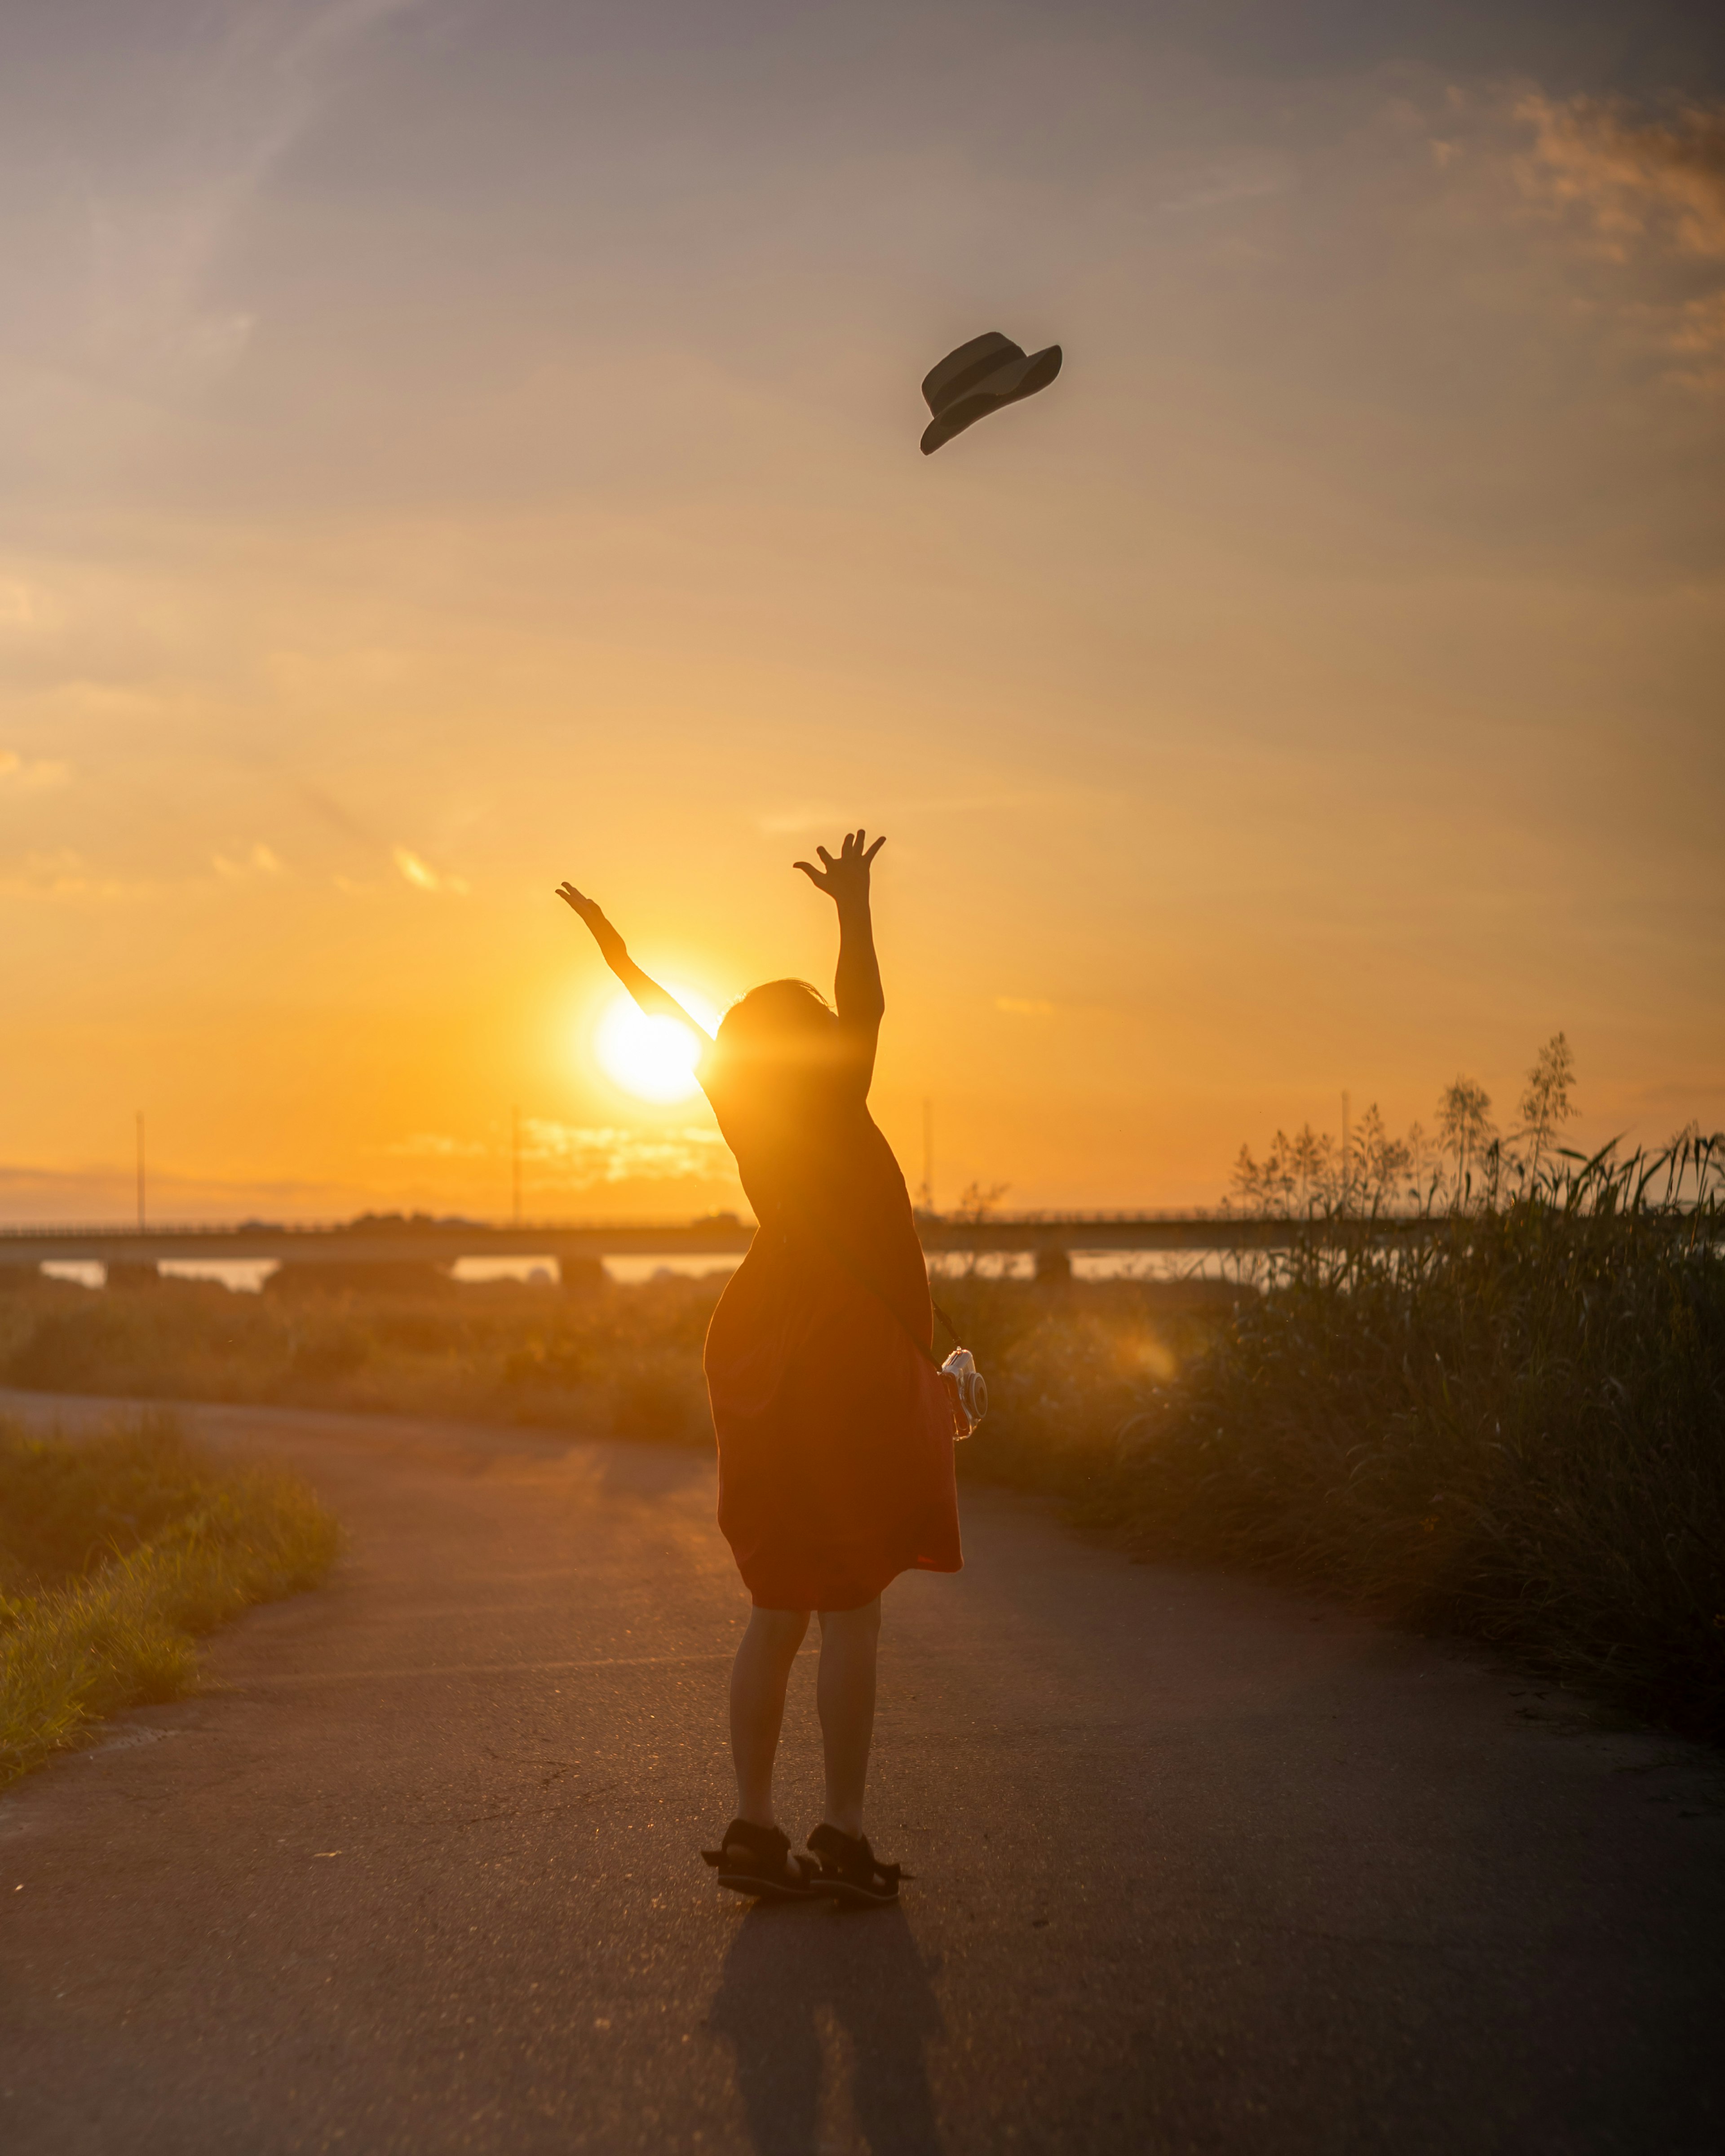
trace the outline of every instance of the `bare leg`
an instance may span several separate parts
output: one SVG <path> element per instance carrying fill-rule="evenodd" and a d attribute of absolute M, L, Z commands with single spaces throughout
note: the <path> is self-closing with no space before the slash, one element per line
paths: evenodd
<path fill-rule="evenodd" d="M 773 1610 L 755 1607 L 737 1651 L 731 1678 L 730 1706 L 732 1745 L 738 1790 L 737 1816 L 753 1825 L 767 1827 L 775 1825 L 772 1799 L 773 1774 L 789 1672 L 809 1625 L 808 1612 Z"/>
<path fill-rule="evenodd" d="M 821 1641 L 817 1697 L 824 1744 L 826 1788 L 825 1821 L 853 1838 L 861 1833 L 865 1791 L 875 1712 L 876 1654 L 880 1619 L 879 1597 L 861 1609 L 820 1613 Z"/>

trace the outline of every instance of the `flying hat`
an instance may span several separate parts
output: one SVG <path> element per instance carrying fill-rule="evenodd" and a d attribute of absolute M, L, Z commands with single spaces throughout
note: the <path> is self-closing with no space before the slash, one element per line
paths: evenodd
<path fill-rule="evenodd" d="M 1027 357 L 1022 347 L 999 333 L 989 331 L 968 341 L 948 354 L 924 377 L 922 392 L 934 416 L 922 437 L 921 448 L 926 456 L 975 422 L 1007 403 L 1022 399 L 1048 386 L 1058 374 L 1062 362 L 1061 347 L 1054 345 Z"/>

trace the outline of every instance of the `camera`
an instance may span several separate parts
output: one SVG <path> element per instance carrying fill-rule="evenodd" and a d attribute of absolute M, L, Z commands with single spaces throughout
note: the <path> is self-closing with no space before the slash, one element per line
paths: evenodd
<path fill-rule="evenodd" d="M 988 1383 L 978 1368 L 969 1350 L 959 1347 L 950 1354 L 941 1367 L 941 1373 L 953 1402 L 955 1436 L 961 1439 L 971 1435 L 988 1413 Z"/>

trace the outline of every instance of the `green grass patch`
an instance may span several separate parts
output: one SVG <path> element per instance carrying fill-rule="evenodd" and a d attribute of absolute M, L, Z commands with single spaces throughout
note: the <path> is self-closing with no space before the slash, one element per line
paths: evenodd
<path fill-rule="evenodd" d="M 198 1682 L 197 1640 L 252 1605 L 317 1584 L 340 1548 L 340 1527 L 300 1481 L 266 1469 L 229 1471 L 188 1445 L 170 1417 L 151 1414 L 86 1440 L 35 1437 L 0 1422 L 0 1787 L 83 1740 L 95 1722 L 125 1707 L 171 1700 Z"/>

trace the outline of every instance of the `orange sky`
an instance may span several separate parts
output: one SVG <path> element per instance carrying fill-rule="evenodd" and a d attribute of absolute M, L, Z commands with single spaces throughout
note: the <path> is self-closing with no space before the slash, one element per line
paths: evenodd
<path fill-rule="evenodd" d="M 1461 1070 L 1484 1080 L 1504 1121 L 1534 1048 L 1560 1026 L 1577 1051 L 1585 1137 L 1725 1124 L 1725 47 L 1678 6 L 1344 10 L 972 7 L 825 12 L 371 1 L 217 8 L 88 1 L 0 28 L 0 1215 L 18 1220 L 125 1214 L 135 1108 L 146 1110 L 160 1216 L 333 1215 L 368 1205 L 503 1213 L 513 1106 L 524 1117 L 530 1213 L 684 1214 L 737 1198 L 705 1108 L 644 1104 L 604 1078 L 591 1045 L 609 982 L 552 889 L 566 875 L 602 898 L 643 962 L 722 1002 L 764 976 L 831 977 L 830 911 L 788 865 L 850 821 L 889 834 L 876 877 L 888 1011 L 875 1105 L 916 1183 L 923 1097 L 935 1101 L 937 1199 L 977 1179 L 1029 1206 L 1213 1203 L 1240 1142 L 1374 1100 L 1400 1126 Z M 923 459 L 918 379 L 948 346 L 988 327 L 1067 350 L 1057 384 Z"/>

